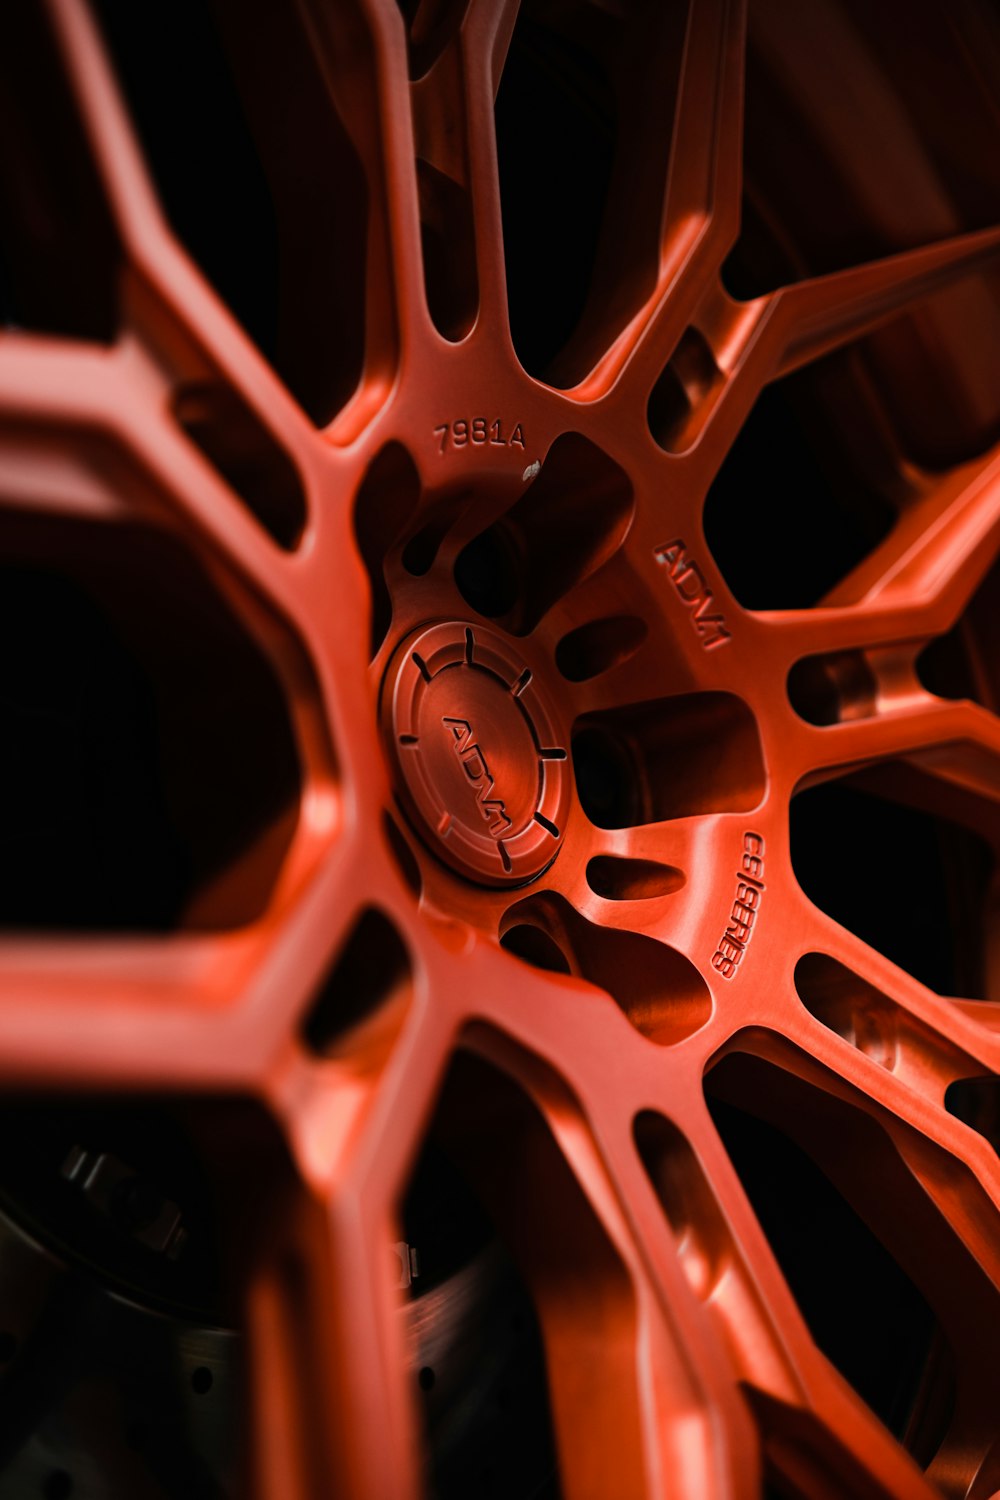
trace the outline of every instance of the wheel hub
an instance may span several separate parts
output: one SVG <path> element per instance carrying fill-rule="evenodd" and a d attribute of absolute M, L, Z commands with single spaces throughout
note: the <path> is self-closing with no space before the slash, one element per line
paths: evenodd
<path fill-rule="evenodd" d="M 422 627 L 400 645 L 388 666 L 383 688 L 382 720 L 401 799 L 418 831 L 445 862 L 471 880 L 492 885 L 521 884 L 534 878 L 553 862 L 561 841 L 570 786 L 566 750 L 545 691 L 510 639 L 481 626 L 452 621 Z"/>

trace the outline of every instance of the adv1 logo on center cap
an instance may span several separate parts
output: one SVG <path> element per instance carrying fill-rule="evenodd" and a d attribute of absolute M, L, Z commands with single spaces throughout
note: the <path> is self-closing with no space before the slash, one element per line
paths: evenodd
<path fill-rule="evenodd" d="M 455 752 L 472 787 L 490 835 L 499 841 L 512 826 L 503 801 L 491 796 L 495 783 L 480 745 L 475 740 L 471 724 L 467 719 L 444 716 L 442 722 L 452 737 Z"/>
<path fill-rule="evenodd" d="M 525 661 L 520 643 L 480 623 L 450 620 L 429 622 L 400 641 L 387 666 L 380 696 L 380 716 L 400 804 L 431 853 L 461 876 L 486 885 L 523 884 L 539 876 L 558 854 L 571 801 L 572 781 L 561 723 L 544 681 L 546 668 Z"/>

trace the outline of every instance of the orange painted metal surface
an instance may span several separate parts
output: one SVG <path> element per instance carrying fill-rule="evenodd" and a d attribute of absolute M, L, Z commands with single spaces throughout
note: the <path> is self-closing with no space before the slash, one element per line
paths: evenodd
<path fill-rule="evenodd" d="M 399 784 L 431 848 L 461 873 L 489 884 L 522 884 L 539 876 L 556 857 L 570 794 L 565 732 L 559 733 L 530 668 L 524 665 L 513 644 L 493 632 L 462 622 L 445 622 L 421 631 L 403 642 L 389 668 L 382 691 L 384 732 Z"/>
<path fill-rule="evenodd" d="M 906 764 L 994 848 L 1000 835 L 1000 736 L 988 706 L 929 692 L 916 670 L 917 651 L 960 621 L 1000 547 L 1000 459 L 992 448 L 955 468 L 911 474 L 917 492 L 885 539 L 815 609 L 743 609 L 709 551 L 701 518 L 706 492 L 763 390 L 1000 263 L 1000 228 L 958 232 L 738 301 L 720 278 L 740 225 L 744 12 L 736 0 L 695 0 L 687 19 L 654 277 L 621 315 L 609 301 L 582 373 L 564 388 L 526 374 L 510 336 L 492 108 L 518 6 L 486 0 L 449 8 L 438 41 L 380 0 L 303 7 L 367 193 L 364 363 L 357 389 L 325 427 L 310 420 L 187 253 L 164 215 L 97 24 L 81 0 L 49 0 L 51 22 L 121 253 L 119 330 L 109 344 L 20 330 L 0 333 L 0 487 L 6 507 L 96 529 L 131 523 L 181 543 L 279 680 L 300 764 L 294 812 L 237 854 L 169 934 L 7 935 L 0 944 L 0 1074 L 7 1089 L 251 1100 L 279 1127 L 288 1161 L 241 1186 L 260 1198 L 243 1276 L 249 1398 L 246 1491 L 284 1500 L 405 1500 L 424 1491 L 420 1408 L 405 1299 L 390 1273 L 408 1180 L 457 1056 L 487 1064 L 532 1106 L 519 1135 L 470 1101 L 466 1144 L 531 1295 L 541 1328 L 562 1495 L 569 1500 L 757 1496 L 765 1467 L 776 1495 L 987 1498 L 1000 1484 L 995 1362 L 1000 1302 L 962 1296 L 967 1263 L 995 1299 L 1000 1287 L 1000 1166 L 988 1139 L 943 1107 L 949 1084 L 1000 1071 L 995 991 L 957 1000 L 936 993 L 815 906 L 796 879 L 788 812 L 795 794 L 878 763 Z M 839 1120 L 864 1118 L 910 1177 L 941 1230 L 911 1235 L 869 1181 L 862 1210 L 933 1305 L 962 1374 L 943 1445 L 921 1467 L 817 1348 L 711 1117 L 704 1078 L 735 1055 L 807 1084 Z M 376 911 L 404 955 L 370 1009 L 309 1032 L 319 994 L 361 920 Z M 417 165 L 460 189 L 472 223 L 469 256 L 435 317 L 423 268 Z M 256 508 L 203 440 L 220 390 L 253 415 L 244 468 L 274 446 L 295 472 Z M 789 675 L 814 658 L 832 663 L 834 710 L 814 723 L 792 706 Z M 654 436 L 650 395 L 669 366 L 681 384 L 678 414 Z M 854 856 L 829 829 L 829 862 L 850 882 Z M 748 527 L 762 496 L 746 494 Z"/>

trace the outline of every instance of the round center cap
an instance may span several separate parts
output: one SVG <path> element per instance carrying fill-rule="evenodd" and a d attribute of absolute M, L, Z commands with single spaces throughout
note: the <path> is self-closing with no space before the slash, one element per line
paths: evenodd
<path fill-rule="evenodd" d="M 400 645 L 388 667 L 382 695 L 382 722 L 405 806 L 442 858 L 462 874 L 489 885 L 526 882 L 546 868 L 558 851 L 570 793 L 566 752 L 538 685 L 517 654 L 514 644 L 491 630 L 457 621 L 423 627 Z"/>

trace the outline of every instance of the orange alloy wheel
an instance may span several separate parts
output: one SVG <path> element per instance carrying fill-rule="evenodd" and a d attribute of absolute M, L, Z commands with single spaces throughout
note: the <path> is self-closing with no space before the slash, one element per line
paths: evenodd
<path fill-rule="evenodd" d="M 652 0 L 8 0 L 0 9 L 0 1078 L 0 1500 L 754 1500 L 990 1500 L 1000 1492 L 1000 952 L 995 871 L 1000 825 L 1000 11 L 986 0 Z"/>

